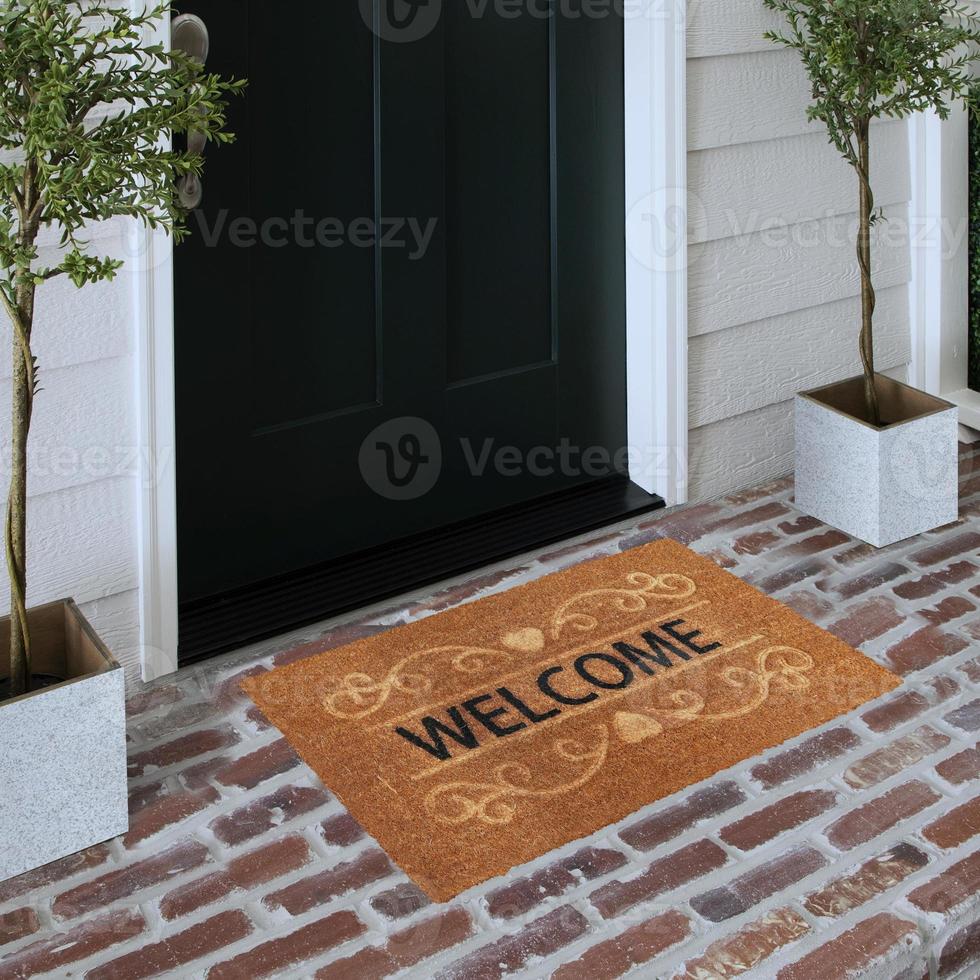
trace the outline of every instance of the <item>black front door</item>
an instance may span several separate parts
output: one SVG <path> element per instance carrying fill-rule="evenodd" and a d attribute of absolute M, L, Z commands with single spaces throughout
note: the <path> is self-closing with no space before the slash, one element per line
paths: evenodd
<path fill-rule="evenodd" d="M 192 237 L 177 250 L 176 293 L 179 567 L 184 659 L 280 629 L 586 526 L 653 502 L 624 480 L 626 439 L 623 139 L 623 23 L 619 16 L 551 16 L 537 3 L 515 18 L 510 5 L 342 0 L 296 5 L 220 0 L 192 0 L 180 9 L 203 17 L 211 34 L 210 70 L 250 79 L 247 95 L 230 112 L 235 145 L 209 149 L 202 205 L 190 218 Z M 425 557 L 438 535 L 499 518 L 502 511 L 522 538 L 489 547 L 456 537 L 457 560 Z M 362 567 L 363 588 L 330 593 L 367 554 L 380 570 L 391 547 L 402 550 L 402 570 L 388 583 L 378 570 Z M 599 502 L 597 514 L 567 502 L 580 493 Z M 263 596 L 268 607 L 255 623 L 244 622 Z M 563 529 L 540 516 L 571 511 Z M 539 516 L 512 524 L 528 503 Z"/>

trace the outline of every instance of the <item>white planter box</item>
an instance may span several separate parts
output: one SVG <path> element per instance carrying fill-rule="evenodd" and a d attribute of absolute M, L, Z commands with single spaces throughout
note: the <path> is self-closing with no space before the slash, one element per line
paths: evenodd
<path fill-rule="evenodd" d="M 0 701 L 0 882 L 128 831 L 124 674 L 71 600 L 30 610 L 34 673 L 67 678 L 62 682 L 13 700 Z M 0 621 L 0 658 L 9 650 L 10 619 Z"/>
<path fill-rule="evenodd" d="M 879 374 L 878 387 L 883 427 L 878 428 L 863 420 L 863 376 L 796 396 L 796 508 L 878 548 L 958 520 L 958 413 L 955 406 Z"/>

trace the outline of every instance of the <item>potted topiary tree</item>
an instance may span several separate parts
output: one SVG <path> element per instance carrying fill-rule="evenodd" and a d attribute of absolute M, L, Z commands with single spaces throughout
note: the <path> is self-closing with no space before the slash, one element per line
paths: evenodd
<path fill-rule="evenodd" d="M 113 0 L 5 0 L 0 13 L 0 300 L 13 329 L 13 395 L 10 490 L 6 515 L 5 551 L 11 591 L 11 615 L 0 621 L 0 647 L 9 651 L 9 671 L 0 668 L 0 881 L 127 830 L 124 688 L 122 672 L 71 599 L 29 610 L 27 579 L 27 442 L 39 383 L 39 368 L 32 350 L 36 295 L 53 278 L 66 275 L 77 287 L 112 278 L 123 263 L 94 254 L 82 236 L 86 224 L 125 216 L 181 237 L 184 214 L 178 202 L 178 180 L 201 172 L 203 157 L 170 150 L 164 138 L 191 129 L 220 142 L 232 138 L 224 132 L 226 97 L 243 85 L 205 74 L 198 61 L 145 42 L 147 31 L 170 13 L 167 3 L 137 14 Z"/>
<path fill-rule="evenodd" d="M 872 271 L 872 227 L 883 218 L 876 209 L 871 179 L 872 121 L 884 117 L 902 118 L 928 108 L 948 117 L 950 100 L 967 97 L 971 81 L 970 63 L 976 55 L 977 23 L 956 0 L 764 0 L 766 6 L 787 16 L 788 31 L 767 33 L 768 39 L 798 51 L 813 88 L 808 117 L 825 125 L 830 140 L 856 172 L 859 195 L 857 259 L 861 283 L 861 326 L 858 343 L 863 375 L 796 396 L 796 505 L 802 510 L 878 547 L 957 520 L 957 411 L 952 405 L 875 372 L 873 328 L 875 305 Z"/>

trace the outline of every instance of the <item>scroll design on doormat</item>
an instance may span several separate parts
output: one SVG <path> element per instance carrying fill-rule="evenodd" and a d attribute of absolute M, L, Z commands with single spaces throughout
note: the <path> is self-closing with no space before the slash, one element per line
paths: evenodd
<path fill-rule="evenodd" d="M 434 659 L 450 653 L 449 667 L 457 672 L 476 675 L 488 673 L 501 661 L 512 661 L 514 653 L 488 648 L 464 646 L 444 646 L 417 651 L 401 660 L 379 681 L 367 673 L 353 672 L 343 677 L 322 701 L 324 709 L 336 718 L 351 721 L 366 718 L 380 710 L 395 692 L 415 697 L 423 697 L 432 693 L 433 679 L 424 673 L 405 671 L 409 665 L 424 658 Z"/>
<path fill-rule="evenodd" d="M 627 576 L 627 582 L 630 587 L 594 589 L 578 594 L 567 601 L 555 612 L 552 623 L 552 635 L 556 640 L 566 626 L 581 632 L 588 632 L 597 628 L 600 622 L 597 616 L 581 611 L 574 611 L 575 607 L 590 602 L 610 602 L 617 612 L 634 613 L 646 610 L 651 601 L 666 600 L 683 600 L 695 595 L 698 587 L 693 579 L 678 573 L 666 573 L 655 575 L 635 570 Z"/>
<path fill-rule="evenodd" d="M 452 825 L 461 825 L 474 820 L 489 825 L 503 825 L 511 823 L 516 816 L 519 800 L 533 798 L 538 800 L 561 797 L 588 783 L 600 772 L 607 758 L 610 732 L 605 724 L 595 728 L 596 738 L 594 745 L 586 746 L 576 738 L 559 738 L 553 744 L 554 753 L 565 761 L 586 764 L 585 770 L 569 782 L 556 786 L 534 786 L 535 774 L 527 765 L 511 762 L 503 763 L 494 768 L 492 782 L 456 781 L 444 783 L 431 790 L 425 800 L 426 810 L 437 822 Z"/>
<path fill-rule="evenodd" d="M 756 669 L 743 666 L 730 666 L 722 670 L 718 675 L 724 684 L 745 695 L 751 695 L 747 701 L 729 710 L 709 712 L 704 698 L 692 690 L 679 690 L 669 696 L 675 707 L 667 708 L 652 705 L 641 709 L 662 722 L 681 722 L 696 721 L 715 722 L 729 720 L 751 714 L 765 704 L 774 690 L 785 692 L 803 692 L 809 689 L 811 681 L 804 675 L 815 667 L 815 661 L 807 653 L 788 646 L 773 646 L 759 653 L 756 659 Z"/>

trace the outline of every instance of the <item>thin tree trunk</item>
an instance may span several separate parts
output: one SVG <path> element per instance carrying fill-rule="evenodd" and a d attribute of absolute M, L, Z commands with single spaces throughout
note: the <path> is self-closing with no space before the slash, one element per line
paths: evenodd
<path fill-rule="evenodd" d="M 858 132 L 859 160 L 858 172 L 860 189 L 859 222 L 857 253 L 861 276 L 862 324 L 860 339 L 860 351 L 865 377 L 865 399 L 868 418 L 875 425 L 881 425 L 881 419 L 875 377 L 873 325 L 876 304 L 876 295 L 873 287 L 871 267 L 872 256 L 871 243 L 871 228 L 875 204 L 870 179 L 870 122 L 866 120 L 860 124 Z"/>
<path fill-rule="evenodd" d="M 27 466 L 27 448 L 32 414 L 35 378 L 30 343 L 30 335 L 33 318 L 34 286 L 24 286 L 17 291 L 17 312 L 20 323 L 14 326 L 11 478 L 9 492 L 6 525 L 6 558 L 11 591 L 10 694 L 14 697 L 29 692 L 31 684 L 31 661 L 30 638 L 27 620 L 26 572 Z"/>

